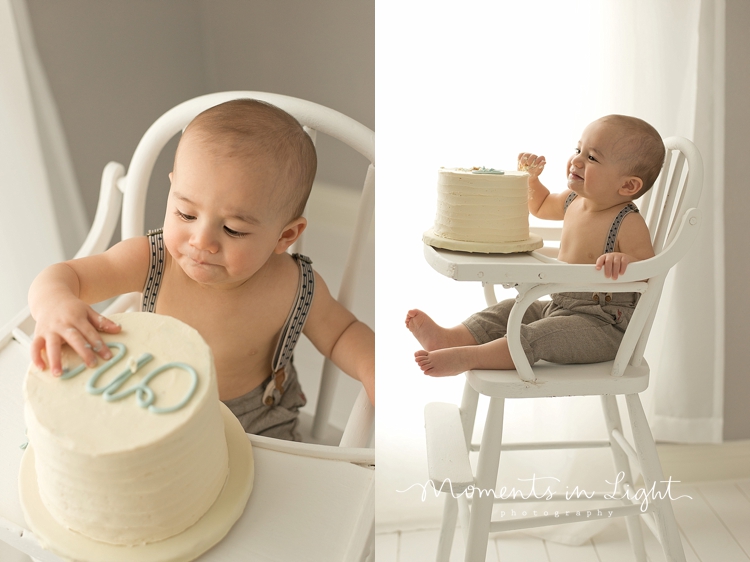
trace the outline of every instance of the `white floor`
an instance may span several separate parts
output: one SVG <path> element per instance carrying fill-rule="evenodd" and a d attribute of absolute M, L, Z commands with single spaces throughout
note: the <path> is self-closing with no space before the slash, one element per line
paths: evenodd
<path fill-rule="evenodd" d="M 682 486 L 675 491 L 692 497 L 674 501 L 673 505 L 681 534 L 687 562 L 750 562 L 750 479 L 734 481 L 711 482 Z M 573 547 L 539 539 L 517 532 L 491 535 L 486 562 L 630 562 L 634 560 L 623 521 L 619 520 L 581 546 Z M 422 530 L 406 530 L 376 535 L 376 562 L 434 562 L 439 529 Z M 664 557 L 656 540 L 644 525 L 644 532 L 647 542 L 647 552 L 650 562 L 664 562 Z M 461 532 L 457 530 L 450 562 L 463 560 L 461 552 L 463 547 Z"/>

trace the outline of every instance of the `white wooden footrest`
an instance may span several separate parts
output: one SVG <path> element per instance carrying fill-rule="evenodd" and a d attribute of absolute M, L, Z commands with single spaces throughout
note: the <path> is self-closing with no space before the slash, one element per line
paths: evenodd
<path fill-rule="evenodd" d="M 428 473 L 434 487 L 444 492 L 458 494 L 474 483 L 474 480 L 469 460 L 459 408 L 455 404 L 437 403 L 428 403 L 425 407 L 425 419 L 427 455 L 428 459 Z"/>

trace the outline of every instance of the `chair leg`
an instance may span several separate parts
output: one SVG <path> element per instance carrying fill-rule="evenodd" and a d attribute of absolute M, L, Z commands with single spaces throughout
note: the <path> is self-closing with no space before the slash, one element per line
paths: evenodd
<path fill-rule="evenodd" d="M 485 559 L 486 555 L 495 488 L 497 477 L 502 438 L 504 403 L 504 398 L 492 397 L 490 403 L 481 443 L 475 481 L 475 489 L 472 497 L 470 519 L 465 555 L 465 562 L 474 562 Z"/>
<path fill-rule="evenodd" d="M 448 562 L 449 560 L 454 538 L 456 528 L 458 508 L 457 500 L 449 493 L 446 493 L 441 528 L 439 538 L 436 562 Z"/>
<path fill-rule="evenodd" d="M 679 532 L 665 482 L 656 447 L 641 403 L 638 394 L 630 394 L 625 396 L 633 435 L 635 448 L 641 467 L 641 471 L 649 501 L 653 504 L 657 529 L 659 533 L 659 539 L 667 562 L 686 562 Z"/>
<path fill-rule="evenodd" d="M 614 430 L 622 431 L 621 419 L 615 395 L 602 395 L 601 400 L 607 429 L 616 472 L 624 474 L 623 483 L 628 484 L 633 488 L 633 480 L 627 455 L 611 435 Z M 641 562 L 646 562 L 647 559 L 640 516 L 635 515 L 626 517 L 626 525 L 636 561 Z M 614 492 L 620 497 L 623 489 L 618 489 Z"/>
<path fill-rule="evenodd" d="M 469 451 L 475 420 L 479 394 L 470 384 L 467 379 L 465 383 L 460 410 L 461 419 L 467 447 Z"/>

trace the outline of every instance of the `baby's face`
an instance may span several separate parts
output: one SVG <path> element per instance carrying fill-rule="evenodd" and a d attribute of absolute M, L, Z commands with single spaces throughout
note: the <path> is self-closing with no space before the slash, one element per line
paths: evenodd
<path fill-rule="evenodd" d="M 268 165 L 237 165 L 232 157 L 219 155 L 207 149 L 203 142 L 187 137 L 182 139 L 174 170 L 170 177 L 172 182 L 168 199 L 164 228 L 164 238 L 167 249 L 188 277 L 201 284 L 217 288 L 234 288 L 257 273 L 277 249 L 280 236 L 287 222 L 272 201 L 271 196 L 275 178 Z"/>
<path fill-rule="evenodd" d="M 619 161 L 620 157 L 615 148 L 615 143 L 620 136 L 616 128 L 609 124 L 599 121 L 595 121 L 585 128 L 574 154 L 569 159 L 567 164 L 568 180 L 568 187 L 577 194 L 598 203 L 607 204 L 619 201 L 618 189 L 625 183 L 627 178 L 622 165 Z"/>

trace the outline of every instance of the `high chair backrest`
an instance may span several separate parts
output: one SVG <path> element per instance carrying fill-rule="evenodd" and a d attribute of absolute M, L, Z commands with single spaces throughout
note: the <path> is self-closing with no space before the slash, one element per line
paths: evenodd
<path fill-rule="evenodd" d="M 691 209 L 697 209 L 703 183 L 703 163 L 699 152 L 692 142 L 682 137 L 669 137 L 664 140 L 666 152 L 663 168 L 652 189 L 644 195 L 640 208 L 650 232 L 654 249 L 657 256 L 673 242 L 678 232 L 685 214 Z M 657 306 L 668 270 L 649 280 L 650 290 L 656 293 L 651 295 L 653 304 L 643 330 L 635 347 L 632 360 L 636 365 L 641 361 L 656 313 Z"/>
<path fill-rule="evenodd" d="M 144 222 L 146 198 L 149 181 L 158 156 L 167 143 L 185 128 L 194 117 L 206 109 L 233 99 L 250 98 L 265 101 L 282 109 L 297 119 L 315 142 L 317 132 L 324 133 L 352 147 L 370 161 L 359 203 L 356 224 L 345 263 L 337 300 L 344 306 L 351 309 L 360 261 L 366 254 L 367 237 L 374 213 L 374 132 L 356 121 L 338 112 L 315 103 L 283 95 L 250 91 L 231 91 L 204 95 L 184 102 L 167 111 L 150 126 L 136 148 L 127 171 L 119 164 L 110 162 L 103 172 L 100 200 L 92 228 L 76 258 L 104 251 L 108 246 L 116 224 L 119 199 L 122 193 L 121 239 L 145 235 Z M 363 390 L 357 400 L 342 438 L 341 446 L 359 447 L 366 446 L 375 416 Z M 327 359 L 324 366 L 313 426 L 313 436 L 317 436 L 328 422 L 332 407 L 335 384 L 335 369 Z M 107 313 L 122 311 L 133 305 L 134 297 L 125 295 L 107 309 Z"/>
<path fill-rule="evenodd" d="M 681 137 L 670 137 L 665 140 L 666 155 L 663 168 L 652 189 L 643 196 L 643 201 L 640 206 L 650 232 L 655 253 L 659 254 L 676 233 L 677 222 L 689 208 L 697 208 L 702 186 L 703 168 L 701 158 L 693 142 Z"/>

